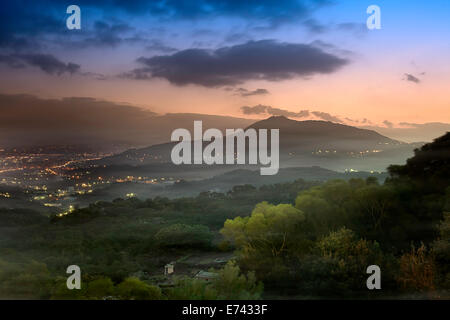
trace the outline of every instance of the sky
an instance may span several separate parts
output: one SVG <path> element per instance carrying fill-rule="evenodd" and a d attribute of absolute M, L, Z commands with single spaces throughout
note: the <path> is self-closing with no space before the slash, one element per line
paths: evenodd
<path fill-rule="evenodd" d="M 58 99 L 66 97 L 86 97 L 145 108 L 158 113 L 198 113 L 246 117 L 258 119 L 273 115 L 284 115 L 298 119 L 320 119 L 360 126 L 373 125 L 389 128 L 436 122 L 450 123 L 450 2 L 446 0 L 423 1 L 413 0 L 350 0 L 344 1 L 322 0 L 197 0 L 122 1 L 118 0 L 72 1 L 2 1 L 0 13 L 0 94 L 29 94 L 45 99 Z M 66 26 L 67 6 L 77 4 L 81 10 L 81 30 L 69 30 Z M 369 30 L 366 25 L 368 16 L 366 9 L 371 4 L 381 8 L 381 29 Z"/>

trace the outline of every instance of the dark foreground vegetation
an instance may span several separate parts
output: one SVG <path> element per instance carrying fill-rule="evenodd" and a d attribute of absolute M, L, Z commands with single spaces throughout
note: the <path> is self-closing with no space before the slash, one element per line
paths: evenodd
<path fill-rule="evenodd" d="M 141 200 L 134 198 L 95 203 L 86 208 L 76 208 L 70 212 L 47 217 L 40 213 L 24 209 L 0 209 L 0 298 L 60 299 L 220 299 L 297 298 L 450 298 L 450 132 L 446 135 L 423 147 L 405 165 L 389 167 L 390 177 L 382 184 L 375 178 L 330 181 L 323 183 L 306 182 L 302 180 L 256 188 L 250 185 L 235 186 L 229 193 L 204 192 L 196 197 L 175 199 L 159 198 Z M 70 265 L 79 265 L 82 271 L 82 290 L 67 290 L 65 269 Z M 382 290 L 369 291 L 366 287 L 367 266 L 376 264 L 381 268 Z M 164 266 L 173 260 L 175 273 L 164 276 Z M 208 280 L 197 276 L 199 271 L 210 271 Z"/>

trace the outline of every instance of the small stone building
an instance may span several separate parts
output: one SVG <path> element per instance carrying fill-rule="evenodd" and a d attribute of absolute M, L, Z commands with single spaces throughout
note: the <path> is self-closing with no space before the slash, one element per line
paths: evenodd
<path fill-rule="evenodd" d="M 175 262 L 171 262 L 171 263 L 165 265 L 164 270 L 164 275 L 166 275 L 166 276 L 174 273 L 174 268 Z"/>

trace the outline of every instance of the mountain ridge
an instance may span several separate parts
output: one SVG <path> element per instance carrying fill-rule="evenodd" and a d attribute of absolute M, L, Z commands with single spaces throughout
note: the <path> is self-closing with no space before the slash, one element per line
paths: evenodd
<path fill-rule="evenodd" d="M 374 131 L 326 121 L 314 120 L 297 121 L 281 116 L 273 116 L 256 122 L 245 128 L 264 129 L 280 129 L 280 161 L 287 166 L 296 166 L 300 164 L 309 165 L 323 165 L 323 161 L 340 161 L 357 156 L 362 152 L 378 152 L 387 151 L 391 152 L 397 148 L 405 148 L 408 156 L 414 148 L 405 143 L 391 139 Z M 124 164 L 138 166 L 153 163 L 171 163 L 170 155 L 173 146 L 179 142 L 168 142 L 143 148 L 134 148 L 104 159 L 99 163 L 119 165 Z M 193 131 L 193 122 L 187 129 Z M 339 168 L 345 168 L 339 163 Z M 203 142 L 204 146 L 210 142 Z M 400 163 L 397 159 L 394 163 Z M 403 159 L 403 155 L 399 158 Z"/>
<path fill-rule="evenodd" d="M 263 129 L 264 128 L 270 129 L 279 127 L 283 127 L 284 132 L 290 133 L 294 130 L 294 133 L 306 132 L 310 134 L 312 133 L 316 135 L 326 133 L 334 135 L 336 130 L 341 130 L 342 133 L 348 134 L 348 137 L 377 138 L 384 141 L 402 143 L 401 141 L 395 140 L 385 136 L 373 130 L 361 128 L 344 124 L 321 120 L 305 120 L 299 121 L 288 118 L 284 116 L 270 116 L 272 117 L 255 122 L 247 128 Z M 329 129 L 328 131 L 324 131 L 323 129 Z"/>

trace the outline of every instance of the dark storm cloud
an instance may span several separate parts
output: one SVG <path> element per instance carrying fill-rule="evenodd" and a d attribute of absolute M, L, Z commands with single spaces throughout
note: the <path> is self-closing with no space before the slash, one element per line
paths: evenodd
<path fill-rule="evenodd" d="M 55 75 L 53 74 L 60 75 L 66 73 L 72 74 L 78 72 L 80 68 L 80 65 L 71 62 L 67 63 L 62 62 L 57 58 L 52 55 L 48 54 L 13 54 L 9 55 L 4 55 L 0 56 L 0 63 L 4 63 L 10 67 L 17 68 L 21 68 L 27 65 L 37 67 L 43 71 L 48 74 Z"/>
<path fill-rule="evenodd" d="M 243 88 L 238 88 L 234 90 L 236 94 L 241 96 L 244 97 L 259 95 L 264 95 L 269 94 L 269 92 L 268 90 L 263 88 L 259 88 L 254 90 L 250 90 Z"/>
<path fill-rule="evenodd" d="M 416 83 L 420 83 L 420 79 L 415 76 L 411 74 L 405 73 L 405 78 L 406 76 L 405 80 L 411 82 Z"/>
<path fill-rule="evenodd" d="M 0 48 L 6 48 L 11 49 L 15 51 L 21 51 L 27 49 L 37 49 L 41 46 L 39 42 L 35 41 L 35 40 L 33 36 L 30 37 L 26 36 L 18 36 L 10 33 L 2 32 L 0 29 Z"/>
<path fill-rule="evenodd" d="M 35 38 L 43 34 L 61 32 L 65 26 L 65 22 L 64 18 L 65 14 L 66 6 L 49 1 L 32 1 L 19 0 L 15 1 L 2 1 L 0 13 L 0 48 L 10 48 L 15 50 L 32 49 L 42 46 Z M 59 16 L 54 11 L 57 10 L 61 13 Z"/>
<path fill-rule="evenodd" d="M 89 77 L 98 80 L 105 80 L 109 79 L 109 77 L 103 74 L 94 72 L 83 72 L 79 74 L 86 77 Z"/>
<path fill-rule="evenodd" d="M 137 41 L 142 40 L 136 36 L 132 37 L 121 36 L 125 34 L 135 30 L 135 29 L 128 24 L 123 22 L 108 23 L 104 21 L 99 20 L 94 23 L 93 30 L 89 31 L 89 36 L 84 39 L 80 42 L 75 44 L 77 46 L 97 46 L 114 47 L 126 41 L 130 41 L 130 39 L 134 39 Z"/>
<path fill-rule="evenodd" d="M 68 73 L 72 74 L 76 72 L 80 69 L 80 65 L 74 63 L 68 62 L 70 63 L 65 63 L 61 61 L 52 55 L 48 54 L 22 54 L 17 56 L 23 60 L 30 65 L 38 67 L 43 71 L 49 74 L 55 74 L 59 75 L 67 72 Z"/>
<path fill-rule="evenodd" d="M 244 44 L 220 48 L 216 50 L 196 49 L 190 49 L 179 51 L 171 55 L 164 55 L 147 58 L 141 57 L 137 61 L 144 66 L 124 74 L 123 76 L 136 79 L 164 78 L 173 84 L 180 85 L 195 84 L 210 87 L 215 87 L 229 85 L 237 85 L 249 80 L 263 80 L 276 81 L 308 76 L 315 74 L 326 74 L 334 72 L 349 62 L 348 60 L 326 52 L 312 45 L 306 44 L 281 43 L 273 40 L 261 40 L 259 41 L 251 41 Z"/>
<path fill-rule="evenodd" d="M 189 19 L 216 16 L 216 15 L 237 16 L 248 19 L 252 18 L 261 19 L 266 19 L 278 21 L 289 21 L 307 16 L 313 11 L 320 7 L 332 3 L 328 0 L 257 0 L 235 1 L 211 0 L 192 1 L 180 0 L 152 1 L 143 0 L 131 1 L 107 0 L 78 0 L 77 5 L 84 6 L 82 5 L 97 7 L 104 9 L 123 11 L 134 15 L 138 15 L 150 13 L 155 16 L 173 18 L 185 18 Z"/>
<path fill-rule="evenodd" d="M 12 55 L 0 55 L 0 64 L 4 64 L 12 68 L 17 69 L 24 68 L 25 66 L 25 64 L 16 57 Z"/>
<path fill-rule="evenodd" d="M 134 30 L 135 29 L 128 24 L 123 22 L 119 22 L 111 24 L 108 23 L 104 21 L 99 20 L 95 22 L 94 26 L 95 30 L 100 31 L 98 32 L 117 33 L 121 33 Z"/>
<path fill-rule="evenodd" d="M 91 25 L 83 26 L 81 30 L 69 31 L 58 35 L 52 40 L 52 44 L 58 45 L 70 50 L 84 48 L 115 48 L 121 45 L 133 45 L 137 44 L 143 46 L 158 45 L 162 46 L 161 42 L 156 43 L 157 40 L 150 40 L 147 35 L 139 31 L 128 23 L 116 18 L 107 20 L 97 20 Z M 164 53 L 168 51 L 160 51 Z"/>
<path fill-rule="evenodd" d="M 128 24 L 115 18 L 108 22 L 93 19 L 89 16 L 90 19 L 85 19 L 84 10 L 87 7 L 81 7 L 82 22 L 82 30 L 69 31 L 66 26 L 66 20 L 69 15 L 65 12 L 69 4 L 59 3 L 52 1 L 19 1 L 5 1 L 0 12 L 0 49 L 11 49 L 16 52 L 28 52 L 37 50 L 41 50 L 50 44 L 54 44 L 70 48 L 74 47 L 101 46 L 115 46 L 123 42 L 136 39 L 136 36 L 125 38 L 120 35 L 131 32 L 135 29 Z M 92 25 L 88 22 L 92 19 Z"/>
<path fill-rule="evenodd" d="M 120 20 L 120 14 L 107 22 L 99 20 L 95 20 L 95 15 L 88 11 L 90 7 L 94 7 L 107 10 L 113 7 L 101 8 L 101 4 L 91 1 L 85 1 L 82 6 L 79 0 L 76 4 L 81 7 L 81 30 L 68 30 L 66 26 L 66 20 L 68 16 L 66 10 L 69 4 L 65 3 L 46 0 L 36 1 L 19 1 L 5 1 L 2 5 L 2 10 L 0 10 L 0 49 L 11 49 L 17 52 L 27 51 L 45 48 L 50 44 L 55 44 L 66 47 L 109 46 L 113 47 L 125 42 L 136 42 L 142 40 L 135 34 L 128 37 L 121 36 L 122 34 L 133 32 L 135 29 L 127 23 Z M 89 12 L 89 19 L 86 18 L 85 12 Z M 122 12 L 121 5 L 115 6 Z"/>
<path fill-rule="evenodd" d="M 311 25 L 313 21 L 308 19 L 315 10 L 333 2 L 328 0 L 257 0 L 235 1 L 211 0 L 192 1 L 180 0 L 151 1 L 143 0 L 132 1 L 110 0 L 79 0 L 75 2 L 83 11 L 94 12 L 98 9 L 112 16 L 126 18 L 150 15 L 154 17 L 174 20 L 222 17 L 236 17 L 244 19 L 249 22 L 261 22 L 274 26 L 289 22 L 305 22 L 309 26 L 317 29 L 318 23 Z M 66 8 L 71 3 L 46 0 L 35 1 L 16 0 L 12 1 L 3 1 L 0 13 L 0 47 L 21 50 L 34 47 L 41 44 L 35 37 L 39 35 L 68 33 L 64 22 L 67 17 Z M 116 39 L 109 35 L 102 39 L 105 43 L 115 43 Z M 82 18 L 82 30 L 87 26 Z"/>

